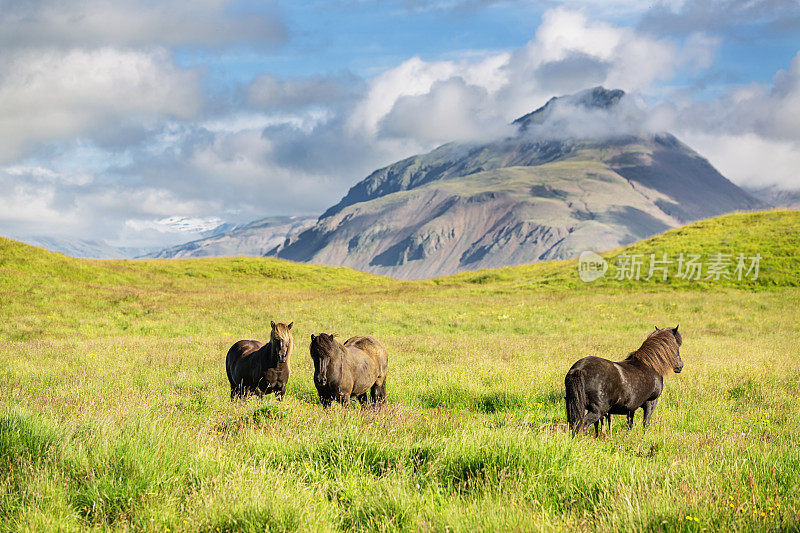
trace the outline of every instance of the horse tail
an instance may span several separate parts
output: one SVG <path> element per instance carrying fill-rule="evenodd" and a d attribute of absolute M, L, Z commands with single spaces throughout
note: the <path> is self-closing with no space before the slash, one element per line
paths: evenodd
<path fill-rule="evenodd" d="M 235 364 L 236 353 L 234 349 L 237 345 L 233 345 L 229 350 L 226 356 L 225 364 L 226 368 L 226 373 L 232 388 L 234 387 L 234 380 L 232 375 L 232 371 L 231 367 Z"/>
<path fill-rule="evenodd" d="M 575 369 L 569 371 L 565 378 L 566 400 L 567 419 L 569 426 L 573 433 L 579 432 L 581 423 L 583 419 L 586 403 L 586 393 L 582 369 Z"/>
<path fill-rule="evenodd" d="M 229 383 L 233 384 L 233 379 L 231 373 L 229 358 L 227 356 L 226 358 L 226 370 L 227 376 L 229 380 Z"/>

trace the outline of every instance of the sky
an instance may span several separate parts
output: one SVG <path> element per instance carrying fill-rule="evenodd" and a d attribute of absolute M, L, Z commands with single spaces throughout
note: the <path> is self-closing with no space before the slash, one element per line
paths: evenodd
<path fill-rule="evenodd" d="M 494 0 L 345 0 L 273 2 L 146 0 L 0 1 L 0 234 L 11 238 L 100 239 L 116 246 L 159 247 L 188 241 L 222 223 L 242 223 L 271 215 L 319 215 L 374 169 L 450 141 L 475 142 L 508 132 L 508 123 L 554 97 L 598 85 L 626 90 L 649 130 L 670 131 L 709 160 L 726 176 L 741 186 L 800 190 L 800 2 L 793 0 L 669 0 L 662 2 L 622 0 L 508 1 Z"/>

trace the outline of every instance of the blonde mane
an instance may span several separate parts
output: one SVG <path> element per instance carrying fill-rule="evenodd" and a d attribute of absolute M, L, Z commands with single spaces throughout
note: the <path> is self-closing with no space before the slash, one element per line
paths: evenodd
<path fill-rule="evenodd" d="M 652 332 L 643 343 L 639 349 L 631 353 L 626 360 L 636 360 L 641 362 L 652 368 L 656 372 L 662 376 L 668 375 L 674 368 L 679 356 L 679 347 L 681 342 L 680 333 L 673 332 L 672 328 L 664 328 Z"/>

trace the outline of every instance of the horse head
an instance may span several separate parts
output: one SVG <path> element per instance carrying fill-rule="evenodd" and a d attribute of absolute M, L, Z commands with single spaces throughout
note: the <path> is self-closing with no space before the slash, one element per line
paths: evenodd
<path fill-rule="evenodd" d="M 317 386 L 325 386 L 328 381 L 328 370 L 331 362 L 338 358 L 338 342 L 334 339 L 335 334 L 320 333 L 316 337 L 313 333 L 311 336 L 310 353 L 315 366 L 314 381 Z"/>
<path fill-rule="evenodd" d="M 293 337 L 291 333 L 291 329 L 293 325 L 293 321 L 288 324 L 280 323 L 276 323 L 272 320 L 270 339 L 271 346 L 278 363 L 285 363 L 291 352 L 293 347 Z"/>
<path fill-rule="evenodd" d="M 669 327 L 663 328 L 659 328 L 655 325 L 655 329 L 648 334 L 647 339 L 640 350 L 634 353 L 640 353 L 639 358 L 646 361 L 655 369 L 663 375 L 668 372 L 670 368 L 676 373 L 680 373 L 684 365 L 679 353 L 679 348 L 682 343 L 682 339 L 681 335 L 678 331 L 678 325 L 674 328 Z"/>
<path fill-rule="evenodd" d="M 684 364 L 680 356 L 679 352 L 680 351 L 676 349 L 674 356 L 674 362 L 673 370 L 675 373 L 679 373 L 682 371 Z M 682 337 L 678 330 L 679 325 L 674 328 L 668 328 L 674 337 L 678 347 L 680 347 L 682 343 Z"/>

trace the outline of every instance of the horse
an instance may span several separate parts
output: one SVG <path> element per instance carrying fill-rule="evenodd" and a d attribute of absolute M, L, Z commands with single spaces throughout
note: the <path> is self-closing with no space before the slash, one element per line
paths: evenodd
<path fill-rule="evenodd" d="M 367 401 L 367 392 L 370 393 L 371 403 L 378 407 L 386 402 L 386 380 L 388 357 L 385 347 L 376 339 L 370 336 L 353 336 L 343 344 L 336 340 L 334 334 L 319 333 L 319 335 L 311 335 L 310 353 L 314 364 L 314 381 L 322 405 L 327 408 L 335 400 L 345 407 L 349 407 L 352 397 L 356 397 L 364 405 Z"/>
<path fill-rule="evenodd" d="M 291 333 L 293 322 L 288 324 L 271 322 L 270 341 L 266 344 L 253 340 L 241 340 L 235 343 L 229 350 L 226 357 L 226 369 L 231 388 L 231 400 L 244 397 L 249 394 L 256 394 L 260 397 L 273 391 L 280 402 L 284 395 L 289 376 L 290 366 L 289 362 L 293 347 L 293 337 Z"/>
<path fill-rule="evenodd" d="M 684 365 L 679 354 L 682 338 L 677 327 L 657 329 L 649 334 L 639 349 L 631 353 L 623 361 L 615 362 L 592 356 L 581 359 L 572 366 L 565 377 L 567 420 L 574 435 L 586 430 L 591 424 L 595 424 L 595 434 L 599 435 L 600 423 L 604 418 L 610 431 L 611 414 L 627 414 L 629 428 L 633 426 L 634 412 L 641 407 L 644 412 L 643 426 L 647 428 L 659 397 L 663 390 L 663 378 L 671 372 L 680 373 Z"/>

